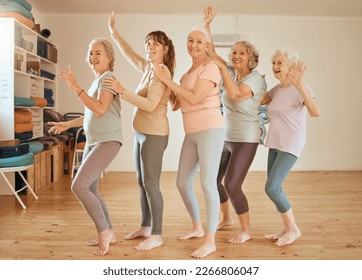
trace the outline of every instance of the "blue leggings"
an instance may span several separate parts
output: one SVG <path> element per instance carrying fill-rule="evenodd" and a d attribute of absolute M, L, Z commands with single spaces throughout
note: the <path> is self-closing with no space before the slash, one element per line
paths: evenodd
<path fill-rule="evenodd" d="M 288 175 L 291 169 L 296 162 L 298 158 L 291 154 L 274 149 L 269 149 L 268 160 L 267 175 L 267 181 L 265 187 L 265 192 L 273 202 L 280 213 L 285 213 L 292 207 L 288 200 L 282 188 L 282 184 Z"/>
<path fill-rule="evenodd" d="M 200 221 L 199 207 L 196 196 L 193 190 L 193 185 L 195 174 L 200 166 L 200 179 L 205 201 L 207 221 L 207 228 L 208 232 L 216 232 L 219 214 L 220 201 L 217 189 L 217 175 L 224 142 L 224 128 L 216 128 L 188 134 L 185 135 L 180 157 L 177 179 L 177 186 L 186 207 L 190 215 L 193 222 Z"/>

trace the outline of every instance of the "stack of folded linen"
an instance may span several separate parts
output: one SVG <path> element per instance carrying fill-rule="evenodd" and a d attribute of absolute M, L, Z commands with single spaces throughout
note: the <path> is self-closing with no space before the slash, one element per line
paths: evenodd
<path fill-rule="evenodd" d="M 16 139 L 25 140 L 32 138 L 33 134 L 32 130 L 33 130 L 32 114 L 29 110 L 23 109 L 15 109 L 14 116 L 14 125 L 15 137 Z"/>
<path fill-rule="evenodd" d="M 45 98 L 33 96 L 30 96 L 31 99 L 34 100 L 34 106 L 43 108 L 47 106 L 47 100 Z"/>
<path fill-rule="evenodd" d="M 32 120 L 34 127 L 33 126 L 33 131 L 34 137 L 38 136 L 42 136 L 43 134 L 43 124 L 42 111 L 38 109 L 33 109 L 33 108 L 30 110 L 32 114 Z"/>
<path fill-rule="evenodd" d="M 46 88 L 44 88 L 44 97 L 47 101 L 47 107 L 54 107 L 54 102 L 55 104 L 53 97 L 53 93 L 52 89 Z"/>
<path fill-rule="evenodd" d="M 0 0 L 0 16 L 5 17 L 13 17 L 15 18 L 22 23 L 32 29 L 34 27 L 34 23 L 32 11 L 32 6 L 25 0 Z"/>

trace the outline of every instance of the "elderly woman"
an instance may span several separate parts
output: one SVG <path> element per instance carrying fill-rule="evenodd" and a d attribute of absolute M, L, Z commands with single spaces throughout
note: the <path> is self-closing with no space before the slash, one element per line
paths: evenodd
<path fill-rule="evenodd" d="M 99 247 L 94 253 L 94 255 L 104 255 L 108 252 L 110 243 L 116 243 L 116 238 L 112 230 L 112 225 L 108 209 L 103 199 L 98 190 L 98 180 L 101 174 L 117 155 L 121 147 L 122 135 L 121 115 L 120 114 L 121 106 L 120 99 L 117 93 L 103 86 L 102 81 L 107 77 L 113 77 L 113 70 L 115 58 L 114 51 L 112 45 L 108 40 L 102 39 L 95 39 L 89 44 L 88 55 L 88 62 L 95 75 L 95 79 L 90 88 L 86 91 L 79 86 L 70 67 L 67 71 L 59 71 L 60 78 L 65 80 L 78 99 L 85 107 L 85 116 L 80 118 L 66 122 L 52 123 L 48 123 L 54 125 L 49 132 L 60 133 L 71 127 L 84 126 L 87 142 L 84 150 L 82 163 L 72 183 L 71 189 L 79 200 L 86 211 L 93 221 L 96 227 L 98 235 L 96 239 L 89 241 L 86 245 Z"/>
<path fill-rule="evenodd" d="M 230 65 L 216 53 L 213 44 L 210 49 L 209 54 L 211 58 L 214 58 L 221 70 L 223 82 L 223 86 L 227 92 L 222 94 L 222 100 L 226 131 L 225 141 L 217 180 L 221 206 L 222 218 L 219 223 L 218 230 L 233 223 L 228 201 L 230 199 L 240 224 L 240 230 L 229 241 L 230 243 L 239 244 L 251 239 L 249 212 L 249 208 L 247 199 L 242 189 L 242 185 L 254 158 L 259 144 L 260 138 L 259 108 L 263 95 L 266 90 L 266 84 L 263 76 L 254 69 L 258 66 L 259 56 L 258 52 L 252 44 L 246 41 L 235 42 L 231 48 L 229 56 Z M 210 25 L 215 15 L 212 7 L 209 6 L 204 9 L 204 26 L 210 33 Z M 224 185 L 221 183 L 224 179 Z"/>
<path fill-rule="evenodd" d="M 307 111 L 311 117 L 317 117 L 320 112 L 320 108 L 314 97 L 313 91 L 308 85 L 303 82 L 303 78 L 306 68 L 303 62 L 299 61 L 299 56 L 297 52 L 289 48 L 277 49 L 272 57 L 272 68 L 275 78 L 281 82 L 267 92 L 261 104 L 268 104 L 268 112 L 270 119 L 269 130 L 265 146 L 269 148 L 267 171 L 267 181 L 265 187 L 265 191 L 276 207 L 281 216 L 282 224 L 282 229 L 279 233 L 273 234 L 265 235 L 266 239 L 276 240 L 276 245 L 281 246 L 293 243 L 298 238 L 301 236 L 301 232 L 296 224 L 292 210 L 292 207 L 282 187 L 282 184 L 303 150 L 306 139 L 306 121 Z"/>
<path fill-rule="evenodd" d="M 181 240 L 204 236 L 197 199 L 193 189 L 193 181 L 196 173 L 200 167 L 201 186 L 203 191 L 206 206 L 207 226 L 207 233 L 203 245 L 190 255 L 196 258 L 202 258 L 216 251 L 215 236 L 219 213 L 219 199 L 217 189 L 216 180 L 224 139 L 224 127 L 223 118 L 220 111 L 220 104 L 219 85 L 221 77 L 218 67 L 215 63 L 210 62 L 206 51 L 210 44 L 210 39 L 207 31 L 202 28 L 194 28 L 187 36 L 187 49 L 192 61 L 191 67 L 182 77 L 179 85 L 171 80 L 164 69 L 157 65 L 155 69 L 156 74 L 172 91 L 176 96 L 182 111 L 185 136 L 180 156 L 177 180 L 177 186 L 193 223 L 193 227 L 191 231 L 179 237 Z"/>
<path fill-rule="evenodd" d="M 134 156 L 137 178 L 140 189 L 140 199 L 141 203 L 142 219 L 140 227 L 134 231 L 126 235 L 125 239 L 129 240 L 141 237 L 147 238 L 135 247 L 136 250 L 149 250 L 158 247 L 162 245 L 163 196 L 160 190 L 160 177 L 162 169 L 162 165 L 163 155 L 168 143 L 169 133 L 169 124 L 167 116 L 167 105 L 170 99 L 170 89 L 154 75 L 154 64 L 162 64 L 167 73 L 169 78 L 173 76 L 175 64 L 175 50 L 172 42 L 164 32 L 160 31 L 154 31 L 148 34 L 145 38 L 145 51 L 148 59 L 145 59 L 134 51 L 120 34 L 115 30 L 115 19 L 113 11 L 109 18 L 109 28 L 112 37 L 123 55 L 143 76 L 137 88 L 135 93 L 127 90 L 116 80 L 112 78 L 105 79 L 103 84 L 119 93 L 122 99 L 135 106 L 136 106 L 133 121 L 133 128 L 135 132 L 134 151 Z"/>

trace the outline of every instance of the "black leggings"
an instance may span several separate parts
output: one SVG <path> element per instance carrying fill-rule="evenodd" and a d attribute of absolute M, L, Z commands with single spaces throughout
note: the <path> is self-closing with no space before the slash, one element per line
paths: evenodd
<path fill-rule="evenodd" d="M 225 141 L 220 164 L 217 180 L 218 189 L 220 198 L 220 203 L 226 203 L 229 197 L 237 215 L 248 212 L 249 210 L 248 202 L 246 197 L 242 190 L 242 185 L 256 153 L 259 143 L 237 142 L 231 142 Z M 224 178 L 224 185 L 221 183 Z"/>

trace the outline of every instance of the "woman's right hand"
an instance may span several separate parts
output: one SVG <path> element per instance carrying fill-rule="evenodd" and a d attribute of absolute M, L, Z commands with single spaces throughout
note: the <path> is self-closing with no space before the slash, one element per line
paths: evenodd
<path fill-rule="evenodd" d="M 209 26 L 210 24 L 213 20 L 216 15 L 216 13 L 214 11 L 212 6 L 207 6 L 204 10 L 204 17 L 203 22 L 205 27 Z"/>
<path fill-rule="evenodd" d="M 59 71 L 58 74 L 59 77 L 67 82 L 68 85 L 74 92 L 79 93 L 81 89 L 80 88 L 74 76 L 71 66 L 69 64 L 68 69 L 68 71 L 62 70 Z"/>
<path fill-rule="evenodd" d="M 115 33 L 116 32 L 115 25 L 115 19 L 114 12 L 112 11 L 109 17 L 108 23 L 108 27 L 111 34 Z"/>
<path fill-rule="evenodd" d="M 46 124 L 52 125 L 48 132 L 50 134 L 54 133 L 55 134 L 60 134 L 68 129 L 70 127 L 68 127 L 66 122 L 49 122 Z"/>

